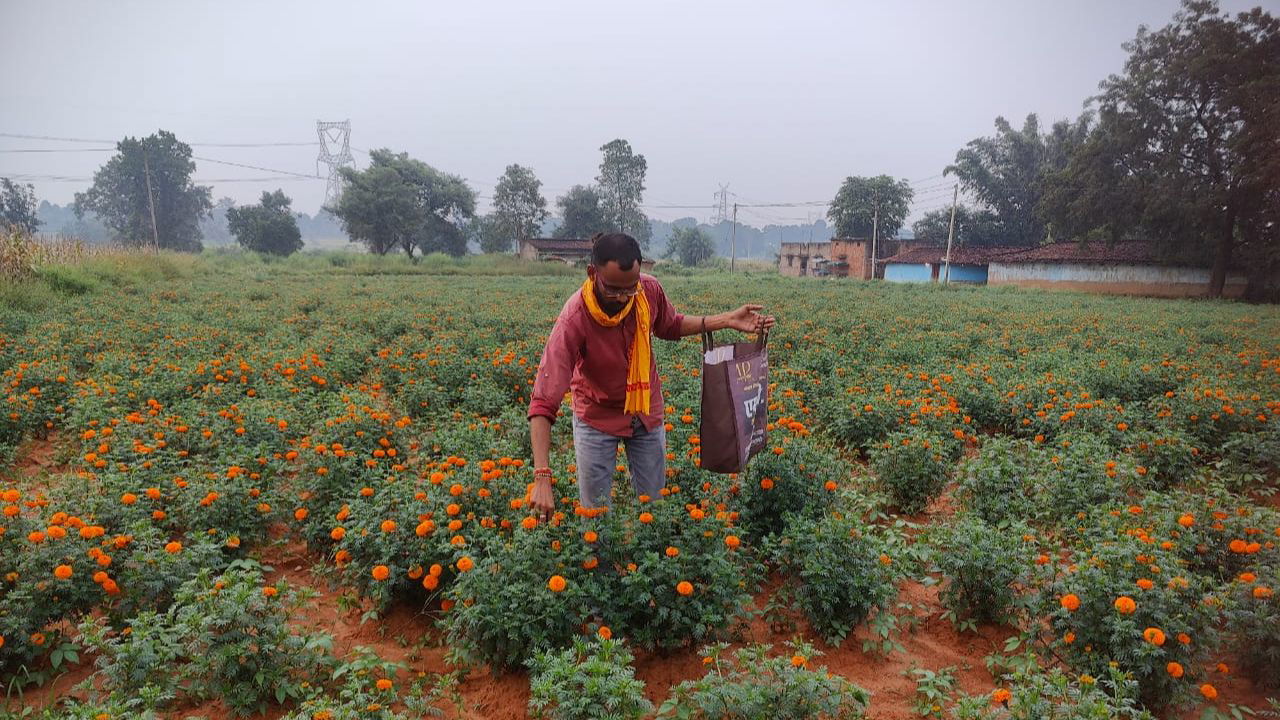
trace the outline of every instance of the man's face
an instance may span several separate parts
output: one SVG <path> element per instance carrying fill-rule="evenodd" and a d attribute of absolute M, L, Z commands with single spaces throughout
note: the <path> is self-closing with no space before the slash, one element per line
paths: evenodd
<path fill-rule="evenodd" d="M 602 310 L 607 314 L 614 315 L 622 309 L 638 287 L 641 271 L 641 263 L 634 262 L 629 270 L 622 270 L 615 261 L 609 261 L 602 266 L 588 265 L 588 274 L 593 280 L 596 294 Z"/>

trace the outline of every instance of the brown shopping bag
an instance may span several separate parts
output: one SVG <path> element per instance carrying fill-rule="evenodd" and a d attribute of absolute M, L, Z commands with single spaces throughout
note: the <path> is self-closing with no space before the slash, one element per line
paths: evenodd
<path fill-rule="evenodd" d="M 723 474 L 741 472 L 749 460 L 765 446 L 768 398 L 768 375 L 767 332 L 758 334 L 758 342 L 742 342 L 716 346 L 711 332 L 703 332 L 704 360 L 703 364 L 700 427 L 700 468 Z"/>

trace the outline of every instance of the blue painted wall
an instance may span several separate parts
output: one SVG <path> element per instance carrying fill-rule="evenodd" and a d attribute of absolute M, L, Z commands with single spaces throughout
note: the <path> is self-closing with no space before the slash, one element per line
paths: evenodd
<path fill-rule="evenodd" d="M 988 280 L 988 266 L 984 265 L 962 265 L 952 264 L 950 268 L 950 282 L 955 283 L 970 283 L 985 284 Z M 942 281 L 942 276 L 945 271 L 945 265 L 939 269 L 939 281 Z"/>
<path fill-rule="evenodd" d="M 884 280 L 892 282 L 931 282 L 931 271 L 928 264 L 887 263 L 884 270 Z"/>

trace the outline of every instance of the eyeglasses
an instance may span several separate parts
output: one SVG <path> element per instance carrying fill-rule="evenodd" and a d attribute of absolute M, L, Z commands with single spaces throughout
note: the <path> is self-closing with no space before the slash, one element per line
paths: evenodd
<path fill-rule="evenodd" d="M 641 291 L 641 285 L 638 283 L 630 288 L 616 288 L 606 285 L 601 281 L 597 281 L 602 295 L 609 297 L 624 298 L 629 298 L 638 295 Z"/>

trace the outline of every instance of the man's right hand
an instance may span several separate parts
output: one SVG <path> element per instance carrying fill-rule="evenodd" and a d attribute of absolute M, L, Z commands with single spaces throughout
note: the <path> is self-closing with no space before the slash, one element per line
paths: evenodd
<path fill-rule="evenodd" d="M 535 477 L 533 487 L 529 501 L 531 509 L 536 513 L 541 514 L 544 519 L 548 517 L 553 513 L 555 503 L 551 483 L 551 472 L 549 468 L 540 468 L 535 470 Z"/>

